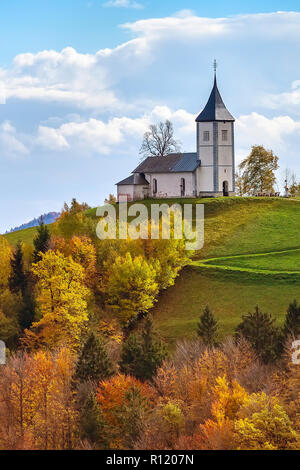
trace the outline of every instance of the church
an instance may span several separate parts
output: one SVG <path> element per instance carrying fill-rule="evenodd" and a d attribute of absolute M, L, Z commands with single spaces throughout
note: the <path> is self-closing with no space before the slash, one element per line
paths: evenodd
<path fill-rule="evenodd" d="M 235 170 L 234 131 L 234 118 L 226 108 L 218 89 L 215 69 L 214 84 L 208 102 L 196 119 L 196 152 L 188 153 L 174 153 L 164 156 L 148 157 L 134 170 L 130 176 L 117 183 L 118 201 L 121 196 L 126 197 L 128 201 L 147 198 L 202 197 L 235 196 L 235 184 L 234 180 Z"/>

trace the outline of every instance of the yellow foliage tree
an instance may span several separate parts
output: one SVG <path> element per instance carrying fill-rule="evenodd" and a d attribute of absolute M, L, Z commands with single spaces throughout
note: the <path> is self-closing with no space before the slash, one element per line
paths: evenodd
<path fill-rule="evenodd" d="M 292 424 L 284 408 L 280 405 L 279 400 L 275 397 L 270 397 L 263 392 L 256 394 L 252 394 L 246 398 L 238 414 L 239 419 L 235 421 L 234 426 L 239 449 L 256 450 L 274 450 L 297 449 L 300 439 L 300 435 L 292 428 Z"/>
<path fill-rule="evenodd" d="M 0 236 L 0 290 L 4 289 L 8 285 L 8 281 L 11 270 L 10 262 L 12 251 L 10 246 L 6 239 L 4 237 Z"/>
<path fill-rule="evenodd" d="M 84 268 L 85 272 L 85 282 L 88 288 L 93 288 L 97 282 L 96 273 L 96 250 L 94 245 L 92 241 L 89 237 L 85 236 L 78 236 L 74 235 L 71 240 L 67 240 L 61 237 L 52 237 L 51 242 L 51 247 L 53 251 L 58 251 L 62 253 L 66 256 L 71 256 L 74 261 L 79 264 Z"/>
<path fill-rule="evenodd" d="M 32 343 L 32 332 L 37 338 L 39 343 L 43 344 L 52 349 L 61 343 L 75 349 L 79 346 L 81 339 L 81 335 L 88 321 L 87 302 L 89 291 L 84 284 L 84 268 L 70 257 L 66 258 L 63 254 L 49 250 L 43 255 L 41 260 L 37 263 L 33 264 L 32 271 L 38 280 L 37 285 L 37 296 L 36 301 L 41 317 L 38 322 L 33 323 L 31 330 L 31 334 L 27 330 L 27 339 Z"/>
<path fill-rule="evenodd" d="M 157 272 L 154 266 L 146 261 L 142 256 L 132 257 L 128 252 L 125 257 L 117 257 L 111 269 L 111 273 L 109 277 L 108 290 L 109 300 L 111 305 L 118 313 L 122 321 L 125 323 L 140 312 L 145 312 L 151 308 L 155 302 L 155 298 L 158 292 L 158 285 L 156 281 L 156 276 Z"/>

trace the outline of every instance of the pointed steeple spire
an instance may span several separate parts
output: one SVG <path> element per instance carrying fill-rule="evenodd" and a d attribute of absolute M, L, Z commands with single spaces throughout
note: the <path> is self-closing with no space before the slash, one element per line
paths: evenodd
<path fill-rule="evenodd" d="M 235 121 L 234 117 L 230 114 L 225 105 L 218 89 L 216 75 L 217 63 L 218 62 L 214 61 L 214 83 L 213 88 L 208 101 L 205 107 L 196 119 L 196 122 L 202 122 L 223 121 Z"/>

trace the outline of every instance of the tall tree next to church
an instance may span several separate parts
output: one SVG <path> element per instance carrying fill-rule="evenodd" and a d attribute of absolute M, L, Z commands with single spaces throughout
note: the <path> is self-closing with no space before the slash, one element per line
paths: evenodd
<path fill-rule="evenodd" d="M 240 195 L 255 195 L 258 193 L 270 193 L 274 192 L 274 187 L 276 180 L 275 171 L 279 168 L 278 161 L 278 157 L 274 155 L 272 150 L 267 150 L 262 146 L 253 146 L 250 155 L 241 162 L 239 166 L 240 174 L 239 173 L 238 184 Z"/>
<path fill-rule="evenodd" d="M 172 123 L 168 120 L 166 120 L 165 123 L 161 122 L 157 125 L 150 125 L 149 129 L 144 135 L 142 144 L 140 150 L 140 155 L 144 158 L 151 156 L 165 156 L 171 153 L 178 152 L 180 151 L 180 142 L 174 139 L 174 132 Z"/>
<path fill-rule="evenodd" d="M 37 234 L 33 242 L 34 246 L 34 251 L 33 256 L 35 264 L 36 262 L 40 261 L 41 257 L 40 253 L 45 253 L 48 249 L 49 247 L 50 235 L 47 225 L 45 225 L 42 216 L 39 221 L 39 226 L 37 230 Z"/>

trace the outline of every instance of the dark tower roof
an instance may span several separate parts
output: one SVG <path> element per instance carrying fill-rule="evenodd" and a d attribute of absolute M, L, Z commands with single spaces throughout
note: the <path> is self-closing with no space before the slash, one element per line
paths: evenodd
<path fill-rule="evenodd" d="M 214 85 L 208 101 L 205 107 L 196 119 L 196 122 L 201 122 L 222 121 L 235 121 L 234 117 L 228 111 L 225 106 L 219 91 L 217 85 L 216 75 L 215 74 Z"/>

